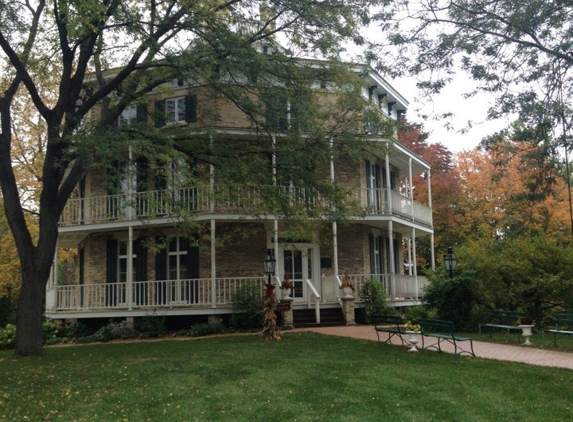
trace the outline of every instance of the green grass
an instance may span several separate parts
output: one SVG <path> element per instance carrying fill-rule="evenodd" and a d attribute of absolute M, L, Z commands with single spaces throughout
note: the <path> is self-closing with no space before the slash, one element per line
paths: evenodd
<path fill-rule="evenodd" d="M 573 419 L 573 371 L 433 353 L 408 353 L 404 347 L 381 344 L 376 342 L 308 333 L 285 333 L 280 342 L 262 342 L 257 334 L 176 341 L 118 343 L 48 348 L 46 357 L 12 360 L 10 351 L 0 352 L 0 420 L 21 421 L 134 421 L 488 421 L 568 421 Z"/>

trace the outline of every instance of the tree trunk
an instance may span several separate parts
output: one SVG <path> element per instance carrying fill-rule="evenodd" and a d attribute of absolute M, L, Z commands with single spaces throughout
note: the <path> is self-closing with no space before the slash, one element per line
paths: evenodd
<path fill-rule="evenodd" d="M 22 283 L 18 301 L 15 346 L 15 351 L 14 355 L 17 357 L 40 355 L 44 353 L 42 328 L 45 294 L 45 287 L 46 283 L 38 280 L 38 276 L 36 271 L 22 270 Z"/>

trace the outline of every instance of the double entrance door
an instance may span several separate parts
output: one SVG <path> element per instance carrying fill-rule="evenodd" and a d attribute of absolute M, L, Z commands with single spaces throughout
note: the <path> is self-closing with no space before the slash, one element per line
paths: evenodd
<path fill-rule="evenodd" d="M 294 282 L 294 287 L 291 297 L 296 301 L 303 302 L 307 299 L 307 295 L 310 294 L 306 280 L 309 280 L 320 294 L 320 285 L 319 250 L 317 245 L 297 243 L 298 244 L 279 244 L 279 250 L 278 271 L 277 275 L 282 279 L 286 277 Z"/>

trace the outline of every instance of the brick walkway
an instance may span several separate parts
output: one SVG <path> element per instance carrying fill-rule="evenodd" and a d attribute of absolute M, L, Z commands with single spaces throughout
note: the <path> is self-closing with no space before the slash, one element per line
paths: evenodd
<path fill-rule="evenodd" d="M 477 357 L 498 360 L 520 362 L 533 365 L 547 366 L 573 369 L 573 353 L 560 352 L 553 350 L 534 347 L 515 345 L 510 345 L 478 341 L 473 341 L 474 350 Z M 349 337 L 377 341 L 376 332 L 372 326 L 360 325 L 355 326 L 319 327 L 296 329 L 293 331 L 310 331 L 328 335 L 344 336 Z M 448 345 L 443 347 L 444 352 L 453 353 L 453 345 L 450 349 Z M 387 334 L 381 332 L 381 341 L 387 339 Z M 395 345 L 402 345 L 393 339 Z"/>

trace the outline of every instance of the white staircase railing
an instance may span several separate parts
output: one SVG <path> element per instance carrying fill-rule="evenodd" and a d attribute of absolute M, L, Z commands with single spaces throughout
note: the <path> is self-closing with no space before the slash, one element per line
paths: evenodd
<path fill-rule="evenodd" d="M 310 290 L 311 294 L 307 295 L 307 304 L 310 309 L 311 305 L 311 296 L 314 296 L 315 300 L 315 311 L 316 323 L 320 325 L 320 301 L 321 297 L 320 295 L 311 281 L 312 280 L 306 279 L 305 281 Z"/>

